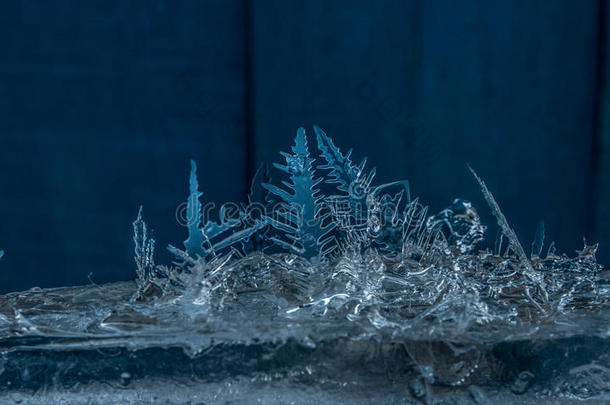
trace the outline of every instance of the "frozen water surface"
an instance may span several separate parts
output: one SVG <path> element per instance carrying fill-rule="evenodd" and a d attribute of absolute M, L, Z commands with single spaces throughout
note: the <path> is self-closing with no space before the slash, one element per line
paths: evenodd
<path fill-rule="evenodd" d="M 486 230 L 472 204 L 460 199 L 436 215 L 411 197 L 407 181 L 373 186 L 374 169 L 366 172 L 365 161 L 355 166 L 319 128 L 315 129 L 323 165 L 316 167 L 308 149 L 304 130 L 299 130 L 292 153 L 284 153 L 286 165 L 275 165 L 288 180 L 275 183 L 269 170 L 259 169 L 248 203 L 224 209 L 216 222 L 203 217 L 194 163 L 190 175 L 190 193 L 184 217 L 189 233 L 184 250 L 169 246 L 177 261 L 169 266 L 154 263 L 154 243 L 140 213 L 133 226 L 138 280 L 132 282 L 28 291 L 0 296 L 0 403 L 134 404 L 343 403 L 431 404 L 610 403 L 610 284 L 607 270 L 595 262 L 596 245 L 587 245 L 572 258 L 556 253 L 552 245 L 545 246 L 542 224 L 527 254 L 486 186 L 475 173 L 501 231 L 493 250 L 478 248 Z"/>

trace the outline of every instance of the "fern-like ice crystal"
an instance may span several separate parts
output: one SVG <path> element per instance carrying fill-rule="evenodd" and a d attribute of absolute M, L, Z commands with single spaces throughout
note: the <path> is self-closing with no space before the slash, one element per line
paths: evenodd
<path fill-rule="evenodd" d="M 294 253 L 302 255 L 307 258 L 323 258 L 333 251 L 333 237 L 331 233 L 334 227 L 334 223 L 328 221 L 330 214 L 324 205 L 324 196 L 320 193 L 318 186 L 323 180 L 315 177 L 313 166 L 314 160 L 310 155 L 304 128 L 298 128 L 295 144 L 292 148 L 292 153 L 281 152 L 286 161 L 286 165 L 274 164 L 277 169 L 289 176 L 289 181 L 282 181 L 284 188 L 268 183 L 262 185 L 281 201 L 277 210 L 267 217 L 269 224 L 282 233 L 284 237 L 272 236 L 272 241 Z"/>

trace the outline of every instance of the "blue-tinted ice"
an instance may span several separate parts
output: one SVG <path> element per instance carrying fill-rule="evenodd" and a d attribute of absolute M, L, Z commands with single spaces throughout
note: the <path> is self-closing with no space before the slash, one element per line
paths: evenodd
<path fill-rule="evenodd" d="M 326 403 L 420 403 L 435 404 L 600 403 L 610 400 L 610 286 L 608 272 L 594 260 L 597 246 L 585 245 L 574 258 L 557 254 L 552 245 L 545 247 L 543 224 L 539 228 L 528 255 L 483 181 L 473 172 L 502 231 L 493 250 L 478 250 L 485 231 L 473 204 L 461 199 L 434 215 L 410 194 L 408 181 L 374 185 L 375 170 L 366 170 L 366 161 L 354 165 L 350 152 L 343 154 L 323 131 L 315 127 L 321 164 L 315 167 L 304 130 L 299 130 L 291 153 L 283 153 L 285 161 L 274 173 L 263 167 L 257 172 L 248 203 L 225 205 L 216 220 L 205 219 L 194 162 L 191 167 L 190 190 L 184 217 L 189 234 L 183 250 L 170 245 L 176 263 L 161 266 L 154 262 L 155 244 L 140 212 L 134 224 L 137 282 L 30 291 L 0 296 L 0 402 L 29 403 L 123 404 Z"/>

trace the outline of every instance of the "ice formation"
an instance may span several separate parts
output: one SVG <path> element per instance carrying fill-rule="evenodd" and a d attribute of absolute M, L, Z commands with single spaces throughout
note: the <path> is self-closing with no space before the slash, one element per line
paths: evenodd
<path fill-rule="evenodd" d="M 290 152 L 282 153 L 284 163 L 258 169 L 246 203 L 223 205 L 216 219 L 206 217 L 195 162 L 191 162 L 185 222 L 188 233 L 183 249 L 170 245 L 175 261 L 167 266 L 154 263 L 155 243 L 140 211 L 133 224 L 137 282 L 15 293 L 0 297 L 0 351 L 0 399 L 32 390 L 46 394 L 48 401 L 97 399 L 94 381 L 108 381 L 114 396 L 106 398 L 106 403 L 207 403 L 413 403 L 512 403 L 549 401 L 610 400 L 610 363 L 609 324 L 610 284 L 606 270 L 595 259 L 597 245 L 585 245 L 574 258 L 557 254 L 552 244 L 544 250 L 544 224 L 539 225 L 528 256 L 483 180 L 471 169 L 501 230 L 493 250 L 479 248 L 486 229 L 471 202 L 456 198 L 448 208 L 433 214 L 417 199 L 412 199 L 408 181 L 374 184 L 375 169 L 366 170 L 366 159 L 353 164 L 351 150 L 344 154 L 320 128 L 314 127 L 319 156 L 313 154 L 304 129 L 300 128 Z M 175 390 L 158 389 L 170 381 L 177 383 Z M 45 371 L 32 375 L 43 362 Z"/>
<path fill-rule="evenodd" d="M 291 153 L 281 152 L 286 164 L 274 164 L 282 185 L 272 182 L 268 171 L 257 173 L 248 205 L 221 207 L 219 222 L 208 220 L 204 223 L 195 163 L 191 162 L 190 193 L 187 203 L 188 238 L 183 250 L 169 246 L 178 259 L 174 266 L 154 266 L 154 241 L 150 239 L 140 213 L 134 224 L 138 281 L 142 290 L 153 289 L 163 295 L 188 294 L 193 287 L 206 296 L 206 305 L 212 308 L 225 302 L 231 296 L 252 289 L 264 292 L 280 315 L 290 318 L 332 313 L 353 321 L 366 319 L 373 327 L 407 329 L 431 320 L 461 332 L 474 325 L 485 325 L 498 321 L 507 325 L 551 316 L 560 316 L 580 307 L 605 308 L 610 296 L 607 280 L 599 275 L 603 267 L 595 262 L 596 245 L 585 246 L 576 259 L 556 254 L 552 245 L 543 259 L 544 227 L 539 225 L 529 257 L 487 187 L 471 168 L 502 231 L 494 251 L 476 249 L 486 230 L 471 202 L 456 199 L 450 207 L 433 216 L 416 198 L 412 200 L 407 180 L 377 186 L 373 182 L 375 170 L 366 171 L 366 158 L 358 166 L 351 161 L 352 150 L 344 154 L 320 128 L 314 127 L 322 163 L 315 166 L 303 127 L 298 130 Z M 285 297 L 281 291 L 293 292 Z"/>

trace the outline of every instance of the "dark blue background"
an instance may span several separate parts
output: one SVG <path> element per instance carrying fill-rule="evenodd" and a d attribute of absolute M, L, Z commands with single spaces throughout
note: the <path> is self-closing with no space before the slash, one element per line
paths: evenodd
<path fill-rule="evenodd" d="M 14 1 L 0 5 L 0 247 L 7 251 L 0 265 L 0 291 L 70 284 L 95 283 L 133 278 L 131 223 L 142 203 L 147 221 L 155 230 L 161 252 L 167 243 L 182 244 L 186 231 L 175 222 L 174 211 L 187 195 L 188 158 L 197 159 L 205 201 L 243 201 L 251 175 L 260 162 L 279 160 L 278 150 L 287 150 L 298 126 L 321 125 L 343 150 L 353 146 L 356 159 L 366 156 L 378 169 L 378 181 L 409 178 L 413 192 L 436 212 L 457 196 L 473 200 L 488 225 L 494 222 L 465 164 L 470 163 L 484 178 L 526 247 L 530 245 L 538 220 L 545 219 L 548 238 L 556 241 L 559 250 L 572 254 L 587 239 L 601 242 L 600 261 L 610 263 L 610 107 L 606 85 L 609 69 L 606 56 L 608 8 L 605 0 L 505 1 L 242 1 Z"/>

